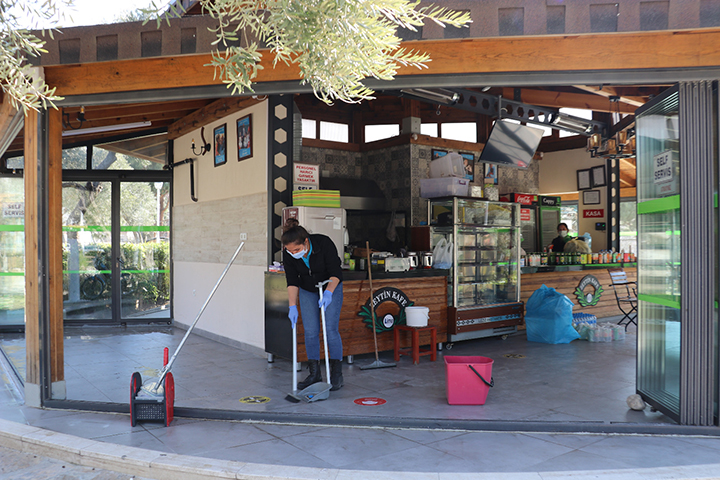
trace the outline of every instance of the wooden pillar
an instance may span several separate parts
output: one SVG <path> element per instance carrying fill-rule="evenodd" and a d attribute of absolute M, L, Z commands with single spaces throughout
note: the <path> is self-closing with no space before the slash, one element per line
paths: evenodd
<path fill-rule="evenodd" d="M 28 111 L 25 117 L 24 136 L 24 174 L 25 216 L 24 220 L 25 232 L 25 288 L 26 292 L 25 309 L 26 372 L 25 384 L 26 394 L 26 404 L 33 406 L 41 406 L 40 388 L 42 375 L 40 347 L 41 331 L 39 318 L 40 300 L 39 241 L 38 218 L 38 147 L 39 113 L 34 111 Z"/>
<path fill-rule="evenodd" d="M 49 260 L 48 265 L 49 290 L 50 352 L 50 373 L 52 385 L 52 398 L 57 399 L 66 398 L 65 392 L 64 373 L 63 314 L 62 226 L 62 112 L 58 109 L 50 109 L 48 113 L 48 235 Z"/>
<path fill-rule="evenodd" d="M 402 98 L 403 112 L 403 116 L 401 128 L 401 134 L 421 133 L 421 125 L 420 102 L 413 99 Z"/>
<path fill-rule="evenodd" d="M 62 324 L 62 236 L 61 228 L 62 189 L 62 128 L 60 111 L 38 112 L 30 111 L 25 116 L 24 141 L 25 229 L 25 273 L 26 291 L 25 316 L 26 360 L 25 401 L 28 406 L 42 406 L 43 400 L 52 396 L 65 398 L 63 363 Z"/>

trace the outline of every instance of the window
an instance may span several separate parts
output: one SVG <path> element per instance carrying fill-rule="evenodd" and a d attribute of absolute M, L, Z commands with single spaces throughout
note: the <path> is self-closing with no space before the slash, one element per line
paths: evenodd
<path fill-rule="evenodd" d="M 475 122 L 461 122 L 456 123 L 443 123 L 441 129 L 441 138 L 468 142 L 477 143 L 477 128 Z"/>
<path fill-rule="evenodd" d="M 349 126 L 346 124 L 332 122 L 320 121 L 320 139 L 322 140 L 346 143 L 349 141 Z"/>
<path fill-rule="evenodd" d="M 578 203 L 569 204 L 563 203 L 561 206 L 561 222 L 566 223 L 568 226 L 570 234 L 574 237 L 578 235 L 583 232 L 578 232 Z"/>
<path fill-rule="evenodd" d="M 381 125 L 365 125 L 365 142 L 367 143 L 389 138 L 400 135 L 400 126 L 397 124 L 383 124 Z"/>
<path fill-rule="evenodd" d="M 306 119 L 302 118 L 302 138 L 317 139 L 317 124 L 316 120 Z"/>
<path fill-rule="evenodd" d="M 438 124 L 436 123 L 422 123 L 421 126 L 421 134 L 430 136 L 434 137 L 438 137 Z"/>

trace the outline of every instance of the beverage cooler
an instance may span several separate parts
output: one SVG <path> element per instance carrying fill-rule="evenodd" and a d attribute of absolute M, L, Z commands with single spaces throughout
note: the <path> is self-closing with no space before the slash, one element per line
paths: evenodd
<path fill-rule="evenodd" d="M 520 207 L 520 225 L 522 237 L 521 246 L 527 253 L 543 251 L 543 248 L 548 246 L 557 235 L 557 225 L 561 222 L 560 197 L 517 193 L 511 193 L 503 196 L 501 200 L 509 202 L 518 203 Z"/>
<path fill-rule="evenodd" d="M 520 299 L 520 275 L 519 266 L 520 242 L 520 205 L 514 203 L 494 202 L 465 197 L 447 197 L 430 199 L 428 216 L 432 248 L 442 241 L 452 242 L 451 272 L 448 279 L 448 342 L 513 333 L 524 319 L 524 306 Z"/>

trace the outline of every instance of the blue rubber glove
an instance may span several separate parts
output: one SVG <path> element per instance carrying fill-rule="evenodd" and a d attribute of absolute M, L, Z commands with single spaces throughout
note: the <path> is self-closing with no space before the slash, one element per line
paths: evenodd
<path fill-rule="evenodd" d="M 289 308 L 288 318 L 290 319 L 293 328 L 295 328 L 298 317 L 298 310 L 296 305 L 291 305 Z"/>
<path fill-rule="evenodd" d="M 321 299 L 319 299 L 319 308 L 326 308 L 331 304 L 332 300 L 333 293 L 329 290 L 325 290 Z"/>

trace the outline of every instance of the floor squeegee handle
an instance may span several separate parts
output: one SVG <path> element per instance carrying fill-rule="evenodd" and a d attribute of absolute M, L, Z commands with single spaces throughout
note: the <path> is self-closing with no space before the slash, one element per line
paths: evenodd
<path fill-rule="evenodd" d="M 162 385 L 162 382 L 167 374 L 170 370 L 178 354 L 195 326 L 215 293 L 217 289 L 232 265 L 243 246 L 245 242 L 241 242 L 231 259 L 226 266 L 220 277 L 213 288 L 194 321 L 188 329 L 180 343 L 169 361 L 165 366 L 162 371 L 159 379 L 157 385 Z"/>

